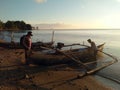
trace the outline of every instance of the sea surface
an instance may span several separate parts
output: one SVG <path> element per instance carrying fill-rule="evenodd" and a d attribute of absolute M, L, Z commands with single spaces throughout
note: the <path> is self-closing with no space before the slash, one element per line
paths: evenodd
<path fill-rule="evenodd" d="M 32 33 L 33 31 L 32 41 L 34 42 L 39 41 L 48 42 L 52 40 L 52 36 L 54 36 L 54 37 L 55 44 L 59 42 L 61 42 L 65 44 L 69 44 L 78 43 L 89 45 L 87 41 L 87 39 L 91 39 L 98 45 L 104 43 L 106 43 L 104 48 L 104 52 L 109 53 L 111 55 L 112 55 L 118 59 L 118 62 L 99 71 L 95 76 L 99 81 L 115 89 L 112 90 L 120 90 L 120 30 L 76 30 L 72 29 L 68 30 L 57 30 L 53 29 L 55 30 L 33 30 Z M 27 33 L 28 32 L 23 30 L 21 31 L 0 31 L 0 39 L 6 40 L 6 41 L 10 42 L 12 40 L 19 42 L 19 38 L 23 35 Z M 54 35 L 53 34 L 54 31 Z"/>

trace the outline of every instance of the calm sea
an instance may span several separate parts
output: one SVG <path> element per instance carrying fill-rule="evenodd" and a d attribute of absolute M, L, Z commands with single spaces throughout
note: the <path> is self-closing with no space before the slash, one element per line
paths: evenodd
<path fill-rule="evenodd" d="M 95 77 L 100 81 L 108 85 L 108 86 L 112 86 L 115 90 L 119 90 L 120 88 L 120 70 L 119 72 L 120 66 L 120 35 L 120 30 L 54 30 L 54 37 L 55 45 L 57 42 L 61 42 L 65 44 L 70 44 L 77 43 L 86 44 L 90 45 L 87 43 L 87 39 L 91 39 L 98 45 L 105 42 L 106 43 L 105 45 L 104 52 L 106 52 L 118 58 L 119 62 L 116 63 L 98 72 L 96 76 Z M 52 37 L 53 30 L 33 30 L 33 35 L 32 40 L 33 42 L 40 41 L 46 42 L 51 41 Z M 11 36 L 12 34 L 14 38 L 14 41 L 18 42 L 20 37 L 25 34 L 26 34 L 27 31 L 12 31 L 14 32 L 6 31 L 1 31 L 0 34 L 0 39 L 3 39 L 9 42 L 11 41 Z M 101 78 L 101 76 L 107 77 L 108 78 L 112 78 L 110 79 L 117 81 L 115 82 L 111 81 Z"/>

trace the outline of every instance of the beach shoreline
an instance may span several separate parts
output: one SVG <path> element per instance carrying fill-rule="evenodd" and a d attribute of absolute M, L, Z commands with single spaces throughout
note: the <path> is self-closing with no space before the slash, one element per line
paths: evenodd
<path fill-rule="evenodd" d="M 58 66 L 52 66 L 48 67 L 46 66 L 42 66 L 30 65 L 32 66 L 23 65 L 24 61 L 24 50 L 20 49 L 7 49 L 0 47 L 0 84 L 0 89 L 3 90 L 114 90 L 110 87 L 106 86 L 99 82 L 91 75 L 90 75 L 80 78 L 77 76 L 81 73 L 67 66 L 65 68 L 64 65 Z"/>

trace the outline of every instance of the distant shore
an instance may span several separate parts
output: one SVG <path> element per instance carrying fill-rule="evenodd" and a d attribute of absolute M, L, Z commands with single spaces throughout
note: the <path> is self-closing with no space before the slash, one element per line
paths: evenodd
<path fill-rule="evenodd" d="M 0 30 L 32 30 L 32 26 L 29 24 L 27 24 L 23 21 L 9 21 L 9 20 L 6 22 L 2 22 L 0 19 Z"/>

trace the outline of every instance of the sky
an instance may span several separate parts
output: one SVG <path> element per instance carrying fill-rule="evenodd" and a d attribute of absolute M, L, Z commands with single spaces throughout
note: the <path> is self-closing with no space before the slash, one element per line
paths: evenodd
<path fill-rule="evenodd" d="M 15 21 L 17 20 L 22 21 L 22 20 L 34 26 L 39 26 L 39 28 L 48 29 L 70 29 L 74 28 L 75 29 L 111 29 L 109 28 L 119 29 L 120 27 L 120 0 L 0 0 L 0 20 L 4 22 L 9 21 L 7 20 Z"/>

